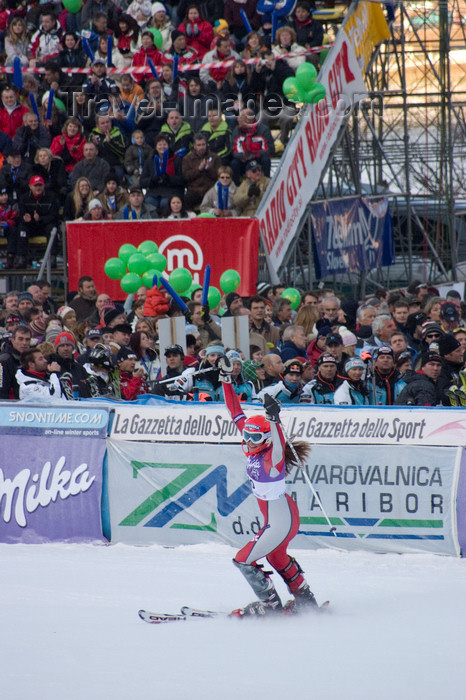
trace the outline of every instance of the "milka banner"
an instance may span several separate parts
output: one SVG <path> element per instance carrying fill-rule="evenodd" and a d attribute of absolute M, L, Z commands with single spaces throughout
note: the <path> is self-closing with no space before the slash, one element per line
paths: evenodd
<path fill-rule="evenodd" d="M 36 543 L 62 540 L 77 541 L 103 540 L 101 524 L 102 466 L 105 453 L 105 440 L 93 437 L 81 438 L 49 436 L 46 441 L 43 436 L 27 435 L 9 432 L 1 437 L 0 476 L 0 542 L 15 543 Z M 14 404 L 15 409 L 19 409 L 19 404 Z"/>
<path fill-rule="evenodd" d="M 350 198 L 341 200 L 324 201 L 311 206 L 311 216 L 315 255 L 316 278 L 321 278 L 335 273 L 364 271 L 392 264 L 394 257 L 394 247 L 393 226 L 387 199 Z"/>
<path fill-rule="evenodd" d="M 283 406 L 281 418 L 289 433 L 300 439 L 308 440 L 313 444 L 329 444 L 444 445 L 462 446 L 466 444 L 466 412 L 461 409 L 447 408 L 410 408 L 396 407 L 375 408 L 363 407 Z M 117 440 L 134 441 L 174 442 L 241 443 L 241 438 L 224 405 L 215 403 L 187 403 L 161 401 L 152 406 L 117 404 L 110 437 Z M 242 404 L 247 416 L 263 412 L 262 405 Z"/>
<path fill-rule="evenodd" d="M 354 107 L 367 96 L 363 75 L 375 45 L 390 36 L 381 7 L 372 3 L 353 3 L 318 76 L 318 82 L 326 87 L 326 97 L 316 105 L 308 105 L 294 132 L 293 137 L 282 158 L 280 164 L 256 214 L 260 224 L 260 232 L 265 247 L 268 266 L 274 281 L 278 281 L 278 270 L 299 228 L 300 222 L 316 189 L 341 129 L 345 124 Z"/>
<path fill-rule="evenodd" d="M 336 530 L 336 538 L 331 534 L 327 523 L 301 472 L 294 469 L 287 479 L 287 490 L 297 502 L 300 510 L 300 530 L 292 545 L 303 548 L 332 546 L 351 550 L 364 549 L 380 552 L 422 551 L 458 555 L 459 547 L 456 532 L 456 510 L 455 499 L 461 448 L 427 448 L 394 446 L 388 453 L 379 453 L 379 459 L 374 459 L 374 451 L 362 446 L 315 446 L 306 465 L 306 469 Z M 127 442 L 108 440 L 109 497 L 112 542 L 175 545 L 218 541 L 241 547 L 260 530 L 261 520 L 256 500 L 251 494 L 245 471 L 246 461 L 239 446 L 178 444 L 175 455 L 172 445 Z"/>

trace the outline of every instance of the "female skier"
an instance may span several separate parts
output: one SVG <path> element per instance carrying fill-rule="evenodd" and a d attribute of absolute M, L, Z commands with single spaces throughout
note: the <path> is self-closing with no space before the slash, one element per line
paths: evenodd
<path fill-rule="evenodd" d="M 297 533 L 299 525 L 299 512 L 296 503 L 285 491 L 285 477 L 289 468 L 297 462 L 285 440 L 279 421 L 280 403 L 266 394 L 264 401 L 266 416 L 256 415 L 246 419 L 232 385 L 232 362 L 224 356 L 217 361 L 220 371 L 219 378 L 223 385 L 225 402 L 231 417 L 243 436 L 242 448 L 247 458 L 247 472 L 265 522 L 258 534 L 236 554 L 233 560 L 252 588 L 259 600 L 232 612 L 233 616 L 262 615 L 283 611 L 282 603 L 268 573 L 256 562 L 264 557 L 283 579 L 295 599 L 289 607 L 290 611 L 307 606 L 318 606 L 315 598 L 303 576 L 303 572 L 296 560 L 287 553 L 287 546 Z M 306 457 L 311 448 L 306 442 L 295 442 L 294 446 L 300 460 Z"/>

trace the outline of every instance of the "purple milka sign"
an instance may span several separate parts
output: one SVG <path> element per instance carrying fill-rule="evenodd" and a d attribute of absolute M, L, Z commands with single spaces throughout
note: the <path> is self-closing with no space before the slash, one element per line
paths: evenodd
<path fill-rule="evenodd" d="M 92 438 L 42 437 L 9 434 L 2 436 L 2 448 L 0 454 L 0 543 L 35 543 L 61 540 L 80 541 L 103 540 L 101 521 L 102 468 L 106 447 L 105 439 Z"/>
<path fill-rule="evenodd" d="M 460 470 L 457 489 L 457 523 L 458 541 L 463 557 L 466 556 L 466 450 L 463 448 L 462 453 Z"/>

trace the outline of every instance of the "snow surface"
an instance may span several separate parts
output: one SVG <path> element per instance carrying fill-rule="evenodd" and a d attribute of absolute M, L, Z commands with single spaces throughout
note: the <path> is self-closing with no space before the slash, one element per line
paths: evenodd
<path fill-rule="evenodd" d="M 1 590 L 0 599 L 0 699 L 5 700 L 124 700 L 148 698 L 162 700 L 312 699 L 317 700 L 456 700 L 466 696 L 465 631 L 466 607 L 466 560 L 430 555 L 380 555 L 362 552 L 350 553 L 333 550 L 294 551 L 319 601 L 331 599 L 331 608 L 327 614 L 254 620 L 217 619 L 150 625 L 138 620 L 138 608 L 175 613 L 183 604 L 227 611 L 253 600 L 249 587 L 231 563 L 234 549 L 219 544 L 175 548 L 61 544 L 38 545 L 0 545 Z M 276 586 L 286 600 L 285 587 L 280 580 Z"/>

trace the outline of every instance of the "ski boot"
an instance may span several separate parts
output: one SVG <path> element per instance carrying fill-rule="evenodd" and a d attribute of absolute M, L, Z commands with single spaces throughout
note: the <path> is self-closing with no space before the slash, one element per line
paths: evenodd
<path fill-rule="evenodd" d="M 285 582 L 290 592 L 295 597 L 284 605 L 284 612 L 290 614 L 302 611 L 304 608 L 313 607 L 318 607 L 318 604 L 303 575 L 303 571 L 294 558 L 290 557 L 290 562 L 283 570 L 277 571 Z"/>
<path fill-rule="evenodd" d="M 239 562 L 233 559 L 233 562 L 240 570 L 260 600 L 253 602 L 242 608 L 232 611 L 231 616 L 240 617 L 251 615 L 263 616 L 282 611 L 282 604 L 279 596 L 270 578 L 269 572 L 264 572 L 261 566 L 256 564 L 252 565 Z"/>
<path fill-rule="evenodd" d="M 277 613 L 282 612 L 282 603 L 274 587 L 273 590 L 266 600 L 262 600 L 254 601 L 243 608 L 233 610 L 230 614 L 231 617 L 258 616 L 266 616 Z"/>

